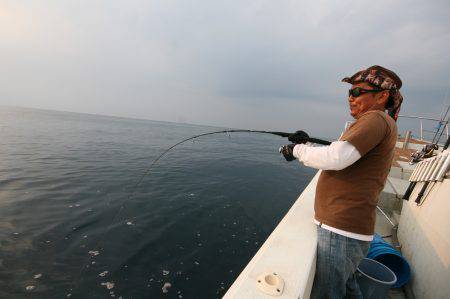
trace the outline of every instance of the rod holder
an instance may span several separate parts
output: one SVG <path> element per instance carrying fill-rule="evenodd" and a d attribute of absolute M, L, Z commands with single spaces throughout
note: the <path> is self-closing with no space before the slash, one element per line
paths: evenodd
<path fill-rule="evenodd" d="M 284 280 L 275 272 L 268 272 L 262 274 L 258 276 L 257 281 L 256 283 L 259 290 L 264 293 L 268 295 L 275 296 L 281 296 L 284 290 Z"/>

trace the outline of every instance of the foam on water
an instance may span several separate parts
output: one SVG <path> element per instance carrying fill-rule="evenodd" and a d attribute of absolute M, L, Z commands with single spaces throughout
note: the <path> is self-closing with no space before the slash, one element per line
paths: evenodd
<path fill-rule="evenodd" d="M 189 136 L 219 129 L 208 127 L 28 109 L 5 108 L 0 110 L 1 145 L 0 156 L 0 298 L 19 298 L 30 295 L 34 298 L 58 298 L 137 297 L 158 298 L 166 290 L 166 298 L 212 298 L 221 297 L 294 202 L 315 172 L 294 162 L 288 164 L 277 154 L 278 147 L 287 141 L 275 136 L 246 133 L 206 137 L 176 148 L 161 160 L 136 190 L 132 188 L 154 158 L 171 145 Z M 131 192 L 135 192 L 135 196 L 124 204 Z"/>

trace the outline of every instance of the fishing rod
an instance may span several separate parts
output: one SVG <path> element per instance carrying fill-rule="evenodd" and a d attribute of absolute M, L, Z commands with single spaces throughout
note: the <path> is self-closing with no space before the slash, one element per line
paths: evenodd
<path fill-rule="evenodd" d="M 309 142 L 324 145 L 330 145 L 332 142 L 316 138 L 310 137 L 305 133 L 301 131 L 297 131 L 294 133 L 290 133 L 275 131 L 252 130 L 238 129 L 230 129 L 226 130 L 223 130 L 199 134 L 182 140 L 169 147 L 153 160 L 141 176 L 134 185 L 132 190 L 127 197 L 122 203 L 120 207 L 114 215 L 110 223 L 107 227 L 105 231 L 101 234 L 92 250 L 89 253 L 89 258 L 92 258 L 99 254 L 98 252 L 102 247 L 104 240 L 104 236 L 110 229 L 120 214 L 124 209 L 126 203 L 133 198 L 136 193 L 137 187 L 139 187 L 145 178 L 160 159 L 163 157 L 174 148 L 188 141 L 210 135 L 228 133 L 256 133 L 276 135 L 284 138 L 288 138 L 291 142 L 296 143 L 295 138 L 296 134 L 300 134 L 302 138 L 302 142 Z M 86 261 L 82 263 L 82 267 L 76 279 L 68 290 L 72 292 L 77 288 L 87 265 Z"/>
<path fill-rule="evenodd" d="M 437 131 L 436 131 L 432 141 L 432 147 L 430 151 L 432 153 L 434 149 L 438 150 L 438 143 L 445 129 L 449 122 L 450 116 L 444 123 L 444 119 L 448 116 L 447 115 L 450 109 L 450 105 L 448 105 L 447 109 L 443 115 L 439 123 L 440 126 Z M 430 183 L 430 181 L 426 181 L 428 182 L 425 182 L 418 194 L 416 198 L 415 203 L 419 205 Z M 415 187 L 416 184 L 415 181 L 413 186 L 409 186 L 405 194 L 409 195 L 403 197 L 409 198 L 410 195 Z M 438 135 L 439 131 L 440 133 L 438 137 Z"/>
<path fill-rule="evenodd" d="M 445 108 L 445 102 L 446 102 L 448 97 L 449 87 L 447 86 L 446 92 L 445 92 L 443 105 L 442 115 L 441 119 L 439 123 L 440 127 L 438 127 L 437 131 L 436 131 L 432 141 L 432 143 L 437 145 L 447 124 L 449 123 L 449 119 L 447 119 L 447 121 L 443 127 L 442 126 L 442 131 L 440 135 L 439 136 L 438 140 L 436 140 L 436 143 L 434 143 L 435 139 L 437 136 L 445 118 L 446 118 L 448 113 L 450 109 L 450 103 L 448 106 L 446 112 L 445 110 L 445 114 L 443 113 Z"/>
<path fill-rule="evenodd" d="M 193 136 L 185 139 L 175 144 L 168 148 L 150 164 L 149 168 L 156 164 L 160 158 L 161 158 L 168 152 L 177 146 L 188 141 L 193 140 L 200 137 L 216 134 L 227 133 L 233 133 L 240 132 L 255 133 L 270 134 L 279 136 L 284 138 L 288 138 L 295 135 L 298 131 L 295 133 L 290 133 L 274 131 L 251 130 L 235 129 L 231 129 L 229 130 L 224 130 L 205 133 Z M 331 142 L 323 140 L 317 138 L 307 137 L 307 142 L 310 142 L 323 145 L 330 145 Z"/>
<path fill-rule="evenodd" d="M 432 141 L 433 144 L 437 144 L 439 141 L 441 137 L 443 132 L 444 132 L 445 128 L 448 123 L 448 118 L 446 123 L 444 123 L 445 118 L 446 118 L 448 113 L 450 109 L 450 105 L 448 105 L 447 109 L 445 112 L 445 114 L 443 114 L 439 122 L 439 126 L 435 133 L 435 134 Z M 435 143 L 435 140 L 436 138 L 439 133 L 441 133 L 440 134 Z M 441 129 L 442 127 L 442 131 Z"/>
<path fill-rule="evenodd" d="M 449 119 L 448 117 L 445 123 L 443 123 L 442 129 L 435 143 L 433 144 L 437 145 L 441 138 L 445 129 L 448 124 L 450 120 L 450 116 Z M 449 107 L 450 109 L 450 104 Z"/>
<path fill-rule="evenodd" d="M 436 131 L 434 135 L 430 145 L 426 145 L 422 150 L 422 154 L 423 154 L 422 158 L 426 156 L 428 153 L 432 155 L 433 151 L 438 149 L 438 143 L 444 131 L 450 120 L 450 116 L 444 123 L 444 121 L 450 109 L 450 105 L 449 104 L 445 112 L 444 111 L 445 107 L 442 111 L 441 117 L 439 121 L 439 126 Z M 410 182 L 410 183 L 402 198 L 407 201 L 411 195 L 417 184 L 417 182 Z M 415 202 L 419 204 L 427 188 L 428 188 L 429 182 L 425 182 L 417 196 Z M 427 152 L 427 147 L 430 147 L 429 152 Z M 414 156 L 411 161 L 410 163 L 414 162 Z M 447 98 L 447 92 L 445 96 Z M 416 162 L 420 161 L 418 159 Z M 420 156 L 417 157 L 420 158 Z"/>

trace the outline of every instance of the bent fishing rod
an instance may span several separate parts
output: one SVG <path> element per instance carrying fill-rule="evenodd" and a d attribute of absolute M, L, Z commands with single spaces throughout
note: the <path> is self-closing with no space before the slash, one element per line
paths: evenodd
<path fill-rule="evenodd" d="M 298 131 L 295 133 L 290 133 L 274 131 L 251 130 L 237 129 L 231 129 L 227 130 L 224 130 L 205 133 L 193 136 L 185 139 L 175 144 L 168 148 L 161 154 L 150 164 L 149 169 L 161 158 L 168 152 L 177 146 L 188 141 L 196 139 L 204 136 L 216 134 L 227 133 L 235 133 L 239 132 L 256 133 L 269 134 L 276 135 L 281 137 L 288 138 L 295 135 Z M 309 142 L 324 145 L 330 145 L 331 142 L 323 140 L 317 138 L 307 137 L 305 142 Z"/>
<path fill-rule="evenodd" d="M 137 182 L 133 188 L 134 189 L 140 185 L 145 177 L 156 163 L 171 150 L 179 145 L 188 141 L 196 139 L 205 136 L 217 134 L 230 133 L 255 133 L 270 134 L 279 136 L 284 138 L 288 138 L 295 135 L 298 131 L 294 133 L 290 133 L 274 131 L 253 130 L 237 129 L 230 129 L 228 130 L 223 130 L 205 133 L 199 134 L 185 139 L 176 143 L 165 150 L 157 157 L 154 159 L 142 176 Z M 331 142 L 324 140 L 316 138 L 311 137 L 307 137 L 305 141 L 308 142 L 324 145 L 330 145 Z M 127 200 L 131 198 L 134 194 L 134 191 L 133 191 Z"/>
<path fill-rule="evenodd" d="M 290 133 L 274 131 L 253 130 L 235 129 L 229 129 L 227 130 L 223 130 L 199 134 L 180 141 L 174 144 L 165 150 L 151 162 L 134 186 L 132 190 L 127 197 L 122 203 L 120 207 L 114 215 L 110 223 L 101 235 L 93 248 L 99 250 L 102 248 L 102 244 L 104 240 L 104 236 L 110 229 L 120 214 L 124 209 L 126 203 L 134 197 L 137 189 L 141 184 L 146 176 L 147 176 L 158 161 L 174 148 L 181 144 L 204 136 L 227 133 L 256 133 L 276 135 L 284 138 L 288 138 L 291 142 L 296 143 L 295 139 L 296 133 L 301 135 L 302 144 L 308 142 L 324 145 L 330 145 L 332 142 L 316 138 L 310 137 L 302 131 L 297 131 L 294 133 Z M 79 274 L 76 279 L 69 288 L 70 291 L 74 291 L 78 286 L 83 273 L 87 269 L 86 264 L 87 259 L 82 265 Z M 92 258 L 94 256 L 87 256 Z"/>

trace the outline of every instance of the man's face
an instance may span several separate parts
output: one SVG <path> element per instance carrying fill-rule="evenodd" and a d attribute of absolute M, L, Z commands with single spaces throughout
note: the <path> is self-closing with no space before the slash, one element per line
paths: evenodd
<path fill-rule="evenodd" d="M 350 114 L 356 119 L 360 117 L 364 113 L 370 110 L 374 110 L 375 109 L 379 110 L 379 105 L 377 101 L 378 97 L 378 93 L 368 92 L 369 93 L 364 93 L 354 99 L 353 95 L 348 97 L 349 102 Z M 361 83 L 357 83 L 351 86 L 352 89 L 359 87 L 367 90 L 371 90 L 376 89 L 367 83 L 363 82 Z"/>

